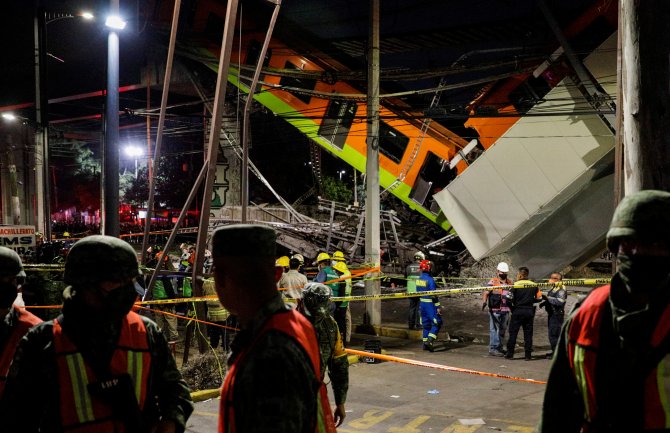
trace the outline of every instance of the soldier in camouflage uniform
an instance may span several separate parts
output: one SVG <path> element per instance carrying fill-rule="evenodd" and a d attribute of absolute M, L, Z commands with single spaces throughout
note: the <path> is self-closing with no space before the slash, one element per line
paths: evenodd
<path fill-rule="evenodd" d="M 232 314 L 236 315 L 241 328 L 231 345 L 231 352 L 228 362 L 229 368 L 221 390 L 219 432 L 276 433 L 334 432 L 335 428 L 326 391 L 321 380 L 318 343 L 312 326 L 303 315 L 285 305 L 277 288 L 274 269 L 276 245 L 276 235 L 270 227 L 247 224 L 234 224 L 217 229 L 212 235 L 212 247 L 216 290 L 222 305 Z"/>
<path fill-rule="evenodd" d="M 322 284 L 316 283 L 309 283 L 304 289 L 302 302 L 299 310 L 306 315 L 316 330 L 321 358 L 321 374 L 323 379 L 327 368 L 336 404 L 334 419 L 337 426 L 341 425 L 345 417 L 345 404 L 348 388 L 349 377 L 348 372 L 348 359 L 337 324 L 329 312 L 329 300 L 331 296 L 330 288 Z"/>
<path fill-rule="evenodd" d="M 62 314 L 54 320 L 41 323 L 29 331 L 19 345 L 10 369 L 4 393 L 0 402 L 0 417 L 3 421 L 2 431 L 7 433 L 58 432 L 74 429 L 81 432 L 110 431 L 143 432 L 183 432 L 193 408 L 188 387 L 182 379 L 163 334 L 154 322 L 130 311 L 137 297 L 136 280 L 140 275 L 136 253 L 130 245 L 117 238 L 97 235 L 87 237 L 74 244 L 66 259 L 63 279 L 66 284 Z"/>
<path fill-rule="evenodd" d="M 668 432 L 670 391 L 670 250 L 670 193 L 666 191 L 644 190 L 626 196 L 616 208 L 607 236 L 607 247 L 616 256 L 617 270 L 608 285 L 593 289 L 572 313 L 564 325 L 555 352 L 545 391 L 541 421 L 538 431 L 542 433 L 613 432 Z"/>

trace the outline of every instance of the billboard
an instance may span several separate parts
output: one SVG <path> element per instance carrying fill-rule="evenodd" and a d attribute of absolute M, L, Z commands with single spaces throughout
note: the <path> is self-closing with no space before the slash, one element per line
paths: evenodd
<path fill-rule="evenodd" d="M 20 255 L 32 254 L 35 250 L 36 244 L 36 230 L 34 226 L 10 226 L 0 225 L 0 246 L 8 247 L 15 250 Z"/>

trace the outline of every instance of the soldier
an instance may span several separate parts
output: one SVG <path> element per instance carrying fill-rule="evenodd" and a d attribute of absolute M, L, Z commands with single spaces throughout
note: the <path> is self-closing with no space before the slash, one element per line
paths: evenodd
<path fill-rule="evenodd" d="M 166 432 L 183 431 L 193 408 L 188 387 L 182 379 L 162 333 L 154 322 L 130 311 L 136 299 L 136 280 L 140 275 L 136 253 L 130 245 L 117 238 L 97 235 L 87 237 L 74 244 L 67 256 L 63 278 L 66 285 L 62 314 L 54 320 L 42 323 L 30 330 L 19 345 L 10 370 L 4 394 L 0 403 L 0 417 L 3 421 L 3 432 L 14 433 L 56 431 L 101 432 L 114 431 L 137 432 Z"/>
<path fill-rule="evenodd" d="M 305 314 L 315 328 L 321 356 L 321 377 L 323 381 L 327 368 L 335 399 L 336 407 L 334 414 L 334 419 L 337 427 L 341 425 L 346 415 L 345 404 L 348 388 L 348 358 L 343 345 L 341 334 L 334 319 L 330 314 L 328 306 L 331 294 L 330 288 L 322 284 L 316 283 L 309 283 L 305 288 L 303 295 L 303 300 L 300 305 L 300 311 Z"/>
<path fill-rule="evenodd" d="M 610 284 L 594 289 L 566 321 L 557 345 L 546 388 L 539 432 L 546 433 L 668 431 L 670 388 L 670 283 L 670 193 L 665 191 L 645 190 L 625 197 L 616 209 L 607 236 L 607 247 L 616 256 L 617 270 Z"/>
<path fill-rule="evenodd" d="M 43 321 L 23 308 L 19 308 L 13 304 L 17 296 L 17 292 L 25 277 L 21 260 L 15 251 L 5 247 L 0 247 L 0 397 L 2 393 L 9 368 L 18 343 L 31 327 Z"/>
<path fill-rule="evenodd" d="M 334 432 L 335 428 L 325 387 L 321 379 L 319 348 L 313 327 L 303 315 L 285 305 L 276 287 L 274 267 L 276 243 L 276 235 L 271 228 L 259 225 L 233 224 L 216 230 L 212 237 L 216 291 L 223 306 L 232 314 L 236 315 L 241 328 L 232 344 L 232 352 L 228 360 L 229 367 L 221 392 L 219 432 L 313 432 L 317 431 Z"/>

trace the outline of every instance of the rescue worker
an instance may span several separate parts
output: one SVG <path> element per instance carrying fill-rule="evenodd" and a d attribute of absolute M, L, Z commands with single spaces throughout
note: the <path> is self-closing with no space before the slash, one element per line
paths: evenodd
<path fill-rule="evenodd" d="M 555 272 L 550 275 L 549 283 L 557 284 L 551 288 L 543 298 L 543 302 L 538 305 L 546 310 L 548 317 L 548 337 L 552 351 L 545 356 L 548 358 L 552 358 L 559 338 L 562 325 L 564 321 L 564 310 L 567 298 L 567 291 L 562 283 L 563 275 L 559 272 Z"/>
<path fill-rule="evenodd" d="M 20 287 L 24 280 L 26 275 L 24 271 L 22 262 L 19 256 L 14 250 L 4 247 L 0 247 L 0 397 L 2 394 L 11 362 L 19 342 L 29 329 L 43 321 L 25 309 L 14 305 Z"/>
<path fill-rule="evenodd" d="M 543 433 L 668 431 L 670 420 L 668 408 L 670 381 L 670 280 L 670 193 L 665 191 L 644 190 L 625 197 L 615 210 L 607 236 L 607 248 L 616 256 L 617 270 L 610 284 L 594 289 L 570 315 L 562 329 L 546 387 L 539 431 Z"/>
<path fill-rule="evenodd" d="M 333 415 L 336 426 L 340 426 L 346 416 L 345 405 L 349 382 L 348 367 L 349 365 L 341 334 L 334 319 L 329 312 L 329 302 L 331 295 L 330 287 L 317 283 L 309 283 L 304 289 L 300 310 L 311 322 L 316 332 L 321 358 L 321 380 L 323 381 L 327 368 L 335 400 L 336 408 Z"/>
<path fill-rule="evenodd" d="M 524 287 L 525 284 L 535 284 L 527 278 L 529 278 L 529 269 L 521 266 L 518 270 L 517 279 L 513 288 L 509 290 L 508 300 L 511 300 L 511 316 L 509 330 L 509 336 L 505 358 L 512 359 L 515 351 L 516 341 L 519 330 L 523 327 L 524 341 L 524 357 L 527 361 L 532 359 L 533 324 L 535 315 L 535 304 L 541 302 L 542 298 L 542 293 L 538 287 Z"/>
<path fill-rule="evenodd" d="M 414 262 L 409 264 L 406 268 L 406 288 L 408 294 L 416 293 L 416 281 L 419 277 L 421 273 L 419 269 L 419 263 L 423 260 L 425 260 L 424 252 L 418 251 L 414 255 Z M 421 329 L 421 320 L 419 310 L 419 303 L 420 305 L 419 297 L 410 297 L 409 300 L 408 325 L 408 329 L 412 330 L 417 329 Z"/>
<path fill-rule="evenodd" d="M 236 319 L 223 307 L 218 299 L 215 298 L 206 300 L 207 314 L 207 320 L 215 325 L 207 325 L 207 333 L 209 337 L 210 344 L 213 349 L 217 349 L 221 340 L 222 349 L 227 352 L 229 349 L 231 338 L 234 334 L 234 328 L 236 328 Z M 202 287 L 204 296 L 216 296 L 215 284 L 213 279 L 209 278 L 204 280 Z"/>
<path fill-rule="evenodd" d="M 347 266 L 343 251 L 335 251 L 332 257 L 333 261 L 332 265 L 335 270 L 342 273 L 341 277 L 345 277 L 344 284 L 344 296 L 351 296 L 353 284 L 352 284 L 351 273 Z M 345 346 L 350 343 L 352 328 L 351 311 L 348 300 L 346 302 L 346 317 L 345 315 L 346 330 L 343 335 Z M 337 263 L 341 263 L 339 271 L 335 266 Z"/>
<path fill-rule="evenodd" d="M 421 321 L 423 328 L 423 349 L 432 352 L 434 351 L 433 344 L 442 325 L 441 310 L 441 306 L 438 297 L 433 295 L 420 296 L 420 303 Z M 436 291 L 436 283 L 431 275 L 432 267 L 432 263 L 428 260 L 422 260 L 418 266 L 421 272 L 420 277 L 416 281 L 417 292 Z"/>
<path fill-rule="evenodd" d="M 352 286 L 351 283 L 351 275 L 344 261 L 336 261 L 333 266 L 333 268 L 337 273 L 339 278 L 344 278 L 344 280 L 338 283 L 338 293 L 333 293 L 334 296 L 347 297 L 351 295 Z M 335 307 L 334 312 L 334 316 L 342 335 L 350 335 L 350 329 L 351 325 L 347 323 L 347 312 L 349 308 L 349 301 L 341 301 L 333 303 Z"/>
<path fill-rule="evenodd" d="M 291 258 L 289 261 L 289 271 L 282 275 L 278 283 L 279 287 L 284 289 L 283 294 L 286 304 L 293 308 L 297 307 L 299 301 L 302 297 L 303 288 L 308 284 L 307 277 L 299 272 L 301 264 L 298 258 Z M 291 301 L 286 301 L 286 299 L 291 299 Z"/>
<path fill-rule="evenodd" d="M 94 235 L 81 239 L 70 250 L 65 263 L 63 279 L 67 286 L 63 293 L 62 314 L 53 320 L 39 324 L 28 332 L 19 345 L 9 372 L 4 394 L 0 403 L 0 417 L 3 421 L 2 431 L 7 433 L 60 432 L 182 432 L 193 409 L 189 390 L 182 378 L 163 334 L 154 322 L 131 311 L 137 296 L 135 286 L 140 275 L 136 253 L 130 245 L 118 238 Z"/>
<path fill-rule="evenodd" d="M 488 307 L 489 311 L 490 338 L 489 345 L 489 355 L 494 356 L 504 356 L 506 352 L 503 348 L 503 343 L 509 320 L 510 309 L 508 303 L 508 289 L 504 288 L 494 288 L 483 292 L 483 299 L 482 310 Z M 497 266 L 497 276 L 488 281 L 487 286 L 496 287 L 500 286 L 513 285 L 512 281 L 508 277 L 509 267 L 506 262 L 500 262 Z"/>
<path fill-rule="evenodd" d="M 233 224 L 215 230 L 212 239 L 216 290 L 223 306 L 237 317 L 241 328 L 231 346 L 232 351 L 228 361 L 229 368 L 221 391 L 219 432 L 334 432 L 335 428 L 325 388 L 321 379 L 319 348 L 313 327 L 302 314 L 286 306 L 277 290 L 273 264 L 275 260 L 276 236 L 271 228 L 259 225 Z"/>
<path fill-rule="evenodd" d="M 157 324 L 159 325 L 169 342 L 175 342 L 179 340 L 178 325 L 176 314 L 176 310 L 174 304 L 158 304 L 153 306 L 155 313 L 154 317 Z M 169 300 L 177 298 L 178 296 L 171 278 L 165 275 L 161 275 L 155 280 L 153 290 L 153 300 Z M 163 270 L 170 271 L 175 270 L 168 255 L 161 251 L 156 254 L 156 266 Z"/>
<path fill-rule="evenodd" d="M 282 256 L 284 257 L 280 257 L 275 260 L 275 279 L 277 282 L 277 288 L 281 288 L 279 282 L 285 273 L 285 267 L 288 267 L 289 263 L 289 260 L 287 256 Z"/>
<path fill-rule="evenodd" d="M 338 280 L 340 279 L 340 275 L 333 269 L 330 255 L 324 252 L 323 252 L 318 255 L 316 260 L 318 268 L 318 272 L 314 280 L 316 282 L 322 283 L 331 288 L 331 292 L 333 296 L 338 297 L 344 292 L 343 282 Z M 340 308 L 341 303 L 331 303 L 331 311 L 338 325 L 340 332 L 344 333 L 346 329 L 346 308 Z"/>

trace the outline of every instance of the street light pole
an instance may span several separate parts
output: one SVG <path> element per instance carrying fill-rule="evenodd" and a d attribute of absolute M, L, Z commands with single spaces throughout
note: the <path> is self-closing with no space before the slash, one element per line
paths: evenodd
<path fill-rule="evenodd" d="M 106 21 L 110 29 L 108 37 L 108 50 L 105 125 L 103 177 L 104 188 L 103 193 L 103 223 L 102 232 L 106 235 L 119 237 L 120 233 L 119 208 L 119 115 L 119 39 L 117 31 L 124 27 L 111 27 L 110 22 L 111 16 L 118 19 L 119 7 L 119 0 L 110 0 L 110 18 Z"/>
<path fill-rule="evenodd" d="M 36 123 L 38 124 L 39 140 L 36 144 L 37 169 L 36 178 L 38 197 L 42 198 L 42 204 L 38 205 L 37 224 L 43 233 L 45 240 L 51 241 L 51 220 L 49 166 L 49 147 L 48 102 L 46 86 L 46 30 L 47 24 L 45 11 L 38 7 L 34 16 L 34 54 L 35 76 L 35 95 Z"/>

